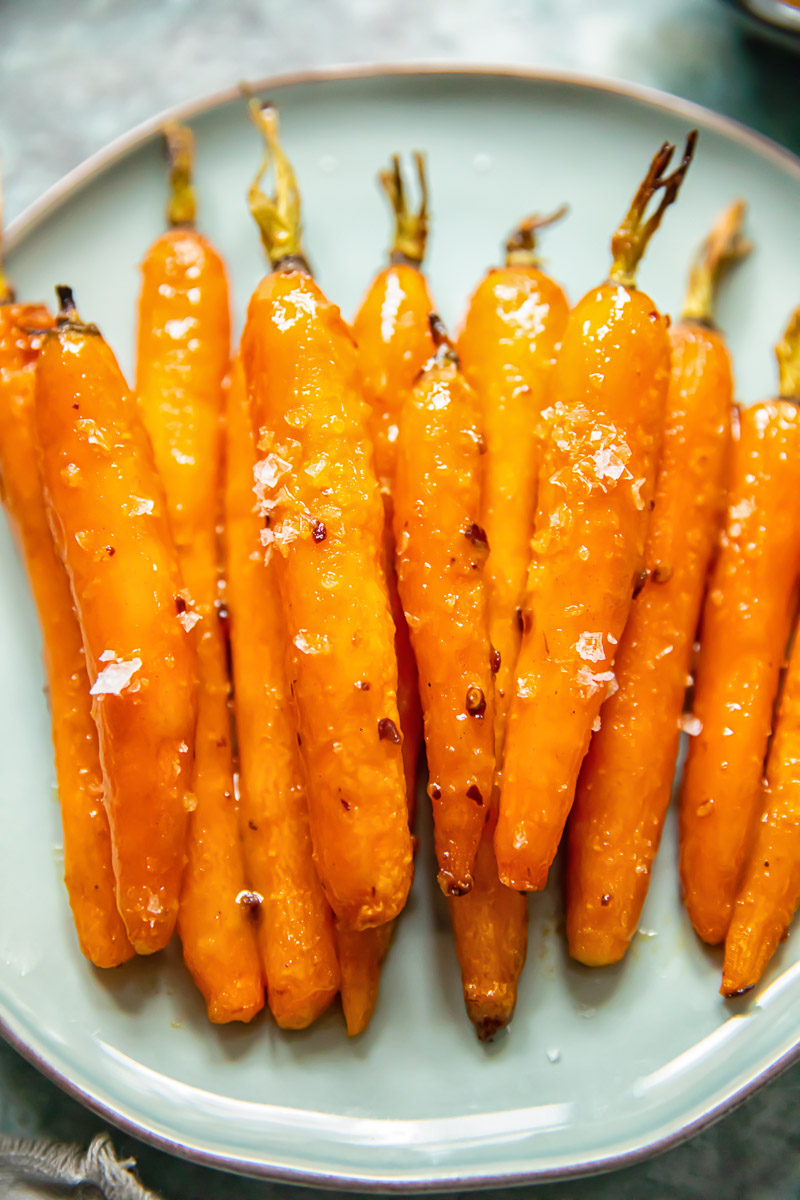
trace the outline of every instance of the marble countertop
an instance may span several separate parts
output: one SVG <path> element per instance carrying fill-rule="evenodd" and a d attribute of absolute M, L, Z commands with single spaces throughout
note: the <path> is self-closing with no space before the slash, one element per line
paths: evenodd
<path fill-rule="evenodd" d="M 473 62 L 563 68 L 650 85 L 694 100 L 742 121 L 800 154 L 800 61 L 777 47 L 748 39 L 728 8 L 715 0 L 503 0 L 225 0 L 23 0 L 0 0 L 0 69 L 4 102 L 0 112 L 0 153 L 3 165 L 6 221 L 14 217 L 62 175 L 113 138 L 162 109 L 248 79 L 331 64 L 401 61 Z M 800 1136 L 797 1119 L 798 1065 L 705 1133 L 653 1161 L 590 1180 L 545 1185 L 535 1191 L 540 1200 L 693 1200 L 720 1195 L 732 1200 L 795 1200 L 800 1193 Z M 103 1123 L 39 1075 L 8 1048 L 0 1044 L 0 1133 L 42 1136 L 86 1145 Z M 111 1130 L 117 1151 L 137 1159 L 142 1180 L 169 1200 L 259 1200 L 322 1195 L 317 1192 L 242 1180 L 175 1160 Z"/>

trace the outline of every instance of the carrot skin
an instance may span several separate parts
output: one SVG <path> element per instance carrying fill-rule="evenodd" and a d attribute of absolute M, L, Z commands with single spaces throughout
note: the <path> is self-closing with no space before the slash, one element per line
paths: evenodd
<path fill-rule="evenodd" d="M 187 858 L 178 923 L 186 964 L 206 1000 L 210 1020 L 216 1023 L 250 1019 L 263 1005 L 263 982 L 250 909 L 237 898 L 246 890 L 234 789 L 226 650 L 217 614 L 219 571 L 216 527 L 221 476 L 223 380 L 228 366 L 230 339 L 229 298 L 224 264 L 207 239 L 189 227 L 167 231 L 150 248 L 142 264 L 137 353 L 137 389 L 139 404 L 165 488 L 171 526 L 188 595 L 184 618 L 196 643 L 198 675 L 198 716 L 192 784 L 196 805 L 190 820 Z"/>
<path fill-rule="evenodd" d="M 430 780 L 427 788 L 432 800 L 440 886 L 447 895 L 462 895 L 472 887 L 472 868 L 490 805 L 494 771 L 494 696 L 483 573 L 487 550 L 483 529 L 477 523 L 481 510 L 482 457 L 477 398 L 453 362 L 432 362 L 404 403 L 397 449 L 394 522 L 399 589 L 418 665 Z"/>
<path fill-rule="evenodd" d="M 389 922 L 383 925 L 368 929 L 355 931 L 337 924 L 335 933 L 338 956 L 341 972 L 341 998 L 348 1036 L 355 1037 L 367 1028 L 375 1011 L 379 992 L 381 968 L 390 946 L 396 922 Z"/>
<path fill-rule="evenodd" d="M 110 825 L 118 907 L 136 952 L 150 953 L 166 945 L 174 927 L 185 860 L 196 711 L 194 646 L 178 619 L 175 604 L 184 589 L 162 490 L 147 435 L 113 354 L 95 330 L 68 325 L 46 336 L 37 365 L 36 413 L 45 495 L 57 549 L 66 567 L 81 626 L 104 778 L 104 801 Z"/>
<path fill-rule="evenodd" d="M 225 485 L 225 532 L 228 603 L 240 769 L 240 822 L 248 885 L 261 899 L 257 932 L 269 1006 L 278 1025 L 289 1030 L 307 1027 L 329 1007 L 340 985 L 332 916 L 314 866 L 308 815 L 308 799 L 297 740 L 297 726 L 290 693 L 283 622 L 273 561 L 266 565 L 260 535 L 265 523 L 257 513 L 252 481 L 257 455 L 241 360 L 233 363 L 227 403 L 227 447 Z"/>
<path fill-rule="evenodd" d="M 573 801 L 578 774 L 600 706 L 614 680 L 612 666 L 630 607 L 634 578 L 642 566 L 646 529 L 660 448 L 670 357 L 667 322 L 647 295 L 610 282 L 588 293 L 570 313 L 551 384 L 554 403 L 548 411 L 548 441 L 539 474 L 537 511 L 526 597 L 522 607 L 523 635 L 508 723 L 499 816 L 494 842 L 501 882 L 520 891 L 543 888 Z"/>
<path fill-rule="evenodd" d="M 28 331 L 52 326 L 48 311 L 38 306 L 5 304 L 0 305 L 0 486 L 5 507 L 28 573 L 41 626 L 63 834 L 65 882 L 82 953 L 98 967 L 118 966 L 134 954 L 117 908 L 108 821 L 102 801 L 103 787 L 96 728 L 92 716 L 84 649 L 66 572 L 54 549 L 38 467 L 35 422 L 35 364 L 41 338 Z"/>
<path fill-rule="evenodd" d="M 509 266 L 490 271 L 473 294 L 457 347 L 464 375 L 479 396 L 485 445 L 482 521 L 491 548 L 486 568 L 491 645 L 500 657 L 495 676 L 495 738 L 497 755 L 500 760 L 521 637 L 519 614 L 529 565 L 541 443 L 540 418 L 547 403 L 549 379 L 568 316 L 568 303 L 560 286 L 537 268 Z"/>
<path fill-rule="evenodd" d="M 721 993 L 729 997 L 746 991 L 758 982 L 777 947 L 786 935 L 800 900 L 800 641 L 795 639 L 787 671 L 767 763 L 763 809 L 743 875 L 726 938 Z"/>
<path fill-rule="evenodd" d="M 733 385 L 730 361 L 722 336 L 699 325 L 677 325 L 670 330 L 673 354 L 662 457 L 645 551 L 646 581 L 635 599 L 614 661 L 618 690 L 600 709 L 600 729 L 595 733 L 583 765 L 569 826 L 567 878 L 567 929 L 571 955 L 589 966 L 617 962 L 625 953 L 639 921 L 670 798 L 680 735 L 680 721 L 707 573 L 724 509 Z"/>
<path fill-rule="evenodd" d="M 392 620 L 383 562 L 383 511 L 368 438 L 355 346 L 341 315 L 303 271 L 289 270 L 268 275 L 252 295 L 242 343 L 242 357 L 262 454 L 257 470 L 272 541 L 271 547 L 292 657 L 290 666 L 309 793 L 309 812 L 315 860 L 328 901 L 339 919 L 351 928 L 365 928 L 392 920 L 405 904 L 413 873 L 397 703 L 397 671 Z"/>
<path fill-rule="evenodd" d="M 697 934 L 712 946 L 725 940 L 742 872 L 756 832 L 761 796 L 761 782 L 780 674 L 794 617 L 800 548 L 800 410 L 789 399 L 762 402 L 740 412 L 734 440 L 726 522 L 703 610 L 693 709 L 702 729 L 691 741 L 683 777 L 680 814 L 680 868 L 686 905 Z"/>

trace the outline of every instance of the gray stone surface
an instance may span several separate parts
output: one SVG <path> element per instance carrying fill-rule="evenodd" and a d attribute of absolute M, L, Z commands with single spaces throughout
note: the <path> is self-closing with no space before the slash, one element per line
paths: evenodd
<path fill-rule="evenodd" d="M 473 0 L 69 0 L 0 0 L 0 151 L 4 166 L 6 215 L 9 220 L 70 169 L 119 134 L 162 109 L 247 79 L 336 63 L 440 60 L 568 68 L 663 88 L 731 115 L 800 152 L 799 61 L 780 49 L 745 39 L 729 10 L 715 0 Z M 541 1200 L 697 1200 L 711 1196 L 734 1200 L 795 1200 L 800 1194 L 799 1067 L 795 1067 L 709 1131 L 651 1162 L 596 1179 L 543 1186 L 535 1192 Z M 88 1143 L 102 1123 L 52 1085 L 7 1047 L 0 1045 L 0 1131 Z M 244 1181 L 180 1162 L 114 1132 L 117 1149 L 138 1159 L 143 1180 L 170 1200 L 262 1200 L 320 1193 Z"/>

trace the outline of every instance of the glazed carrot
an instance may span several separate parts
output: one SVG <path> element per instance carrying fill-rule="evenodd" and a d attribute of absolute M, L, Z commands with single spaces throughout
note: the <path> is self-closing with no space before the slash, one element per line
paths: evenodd
<path fill-rule="evenodd" d="M 694 265 L 681 323 L 671 328 L 672 368 L 667 403 L 663 453 L 645 551 L 646 580 L 635 598 L 614 662 L 618 689 L 600 710 L 599 726 L 583 764 L 569 826 L 567 880 L 567 929 L 571 955 L 587 965 L 604 965 L 622 958 L 638 925 L 669 802 L 679 745 L 681 716 L 707 574 L 725 507 L 725 473 L 729 458 L 733 379 L 727 347 L 712 323 L 715 283 L 723 267 L 749 250 L 740 233 L 745 206 L 739 202 L 722 214 Z"/>
<path fill-rule="evenodd" d="M 270 201 L 258 187 L 264 168 L 251 188 L 250 203 L 274 268 L 251 297 L 242 343 L 242 360 L 259 436 L 257 476 L 291 653 L 290 668 L 308 787 L 310 825 L 317 868 L 329 903 L 338 917 L 352 928 L 370 927 L 393 919 L 405 904 L 413 873 L 411 837 L 408 827 L 399 724 L 394 634 L 383 563 L 383 511 L 368 438 L 355 348 L 349 329 L 308 273 L 299 238 L 299 201 L 291 168 L 278 143 L 276 112 L 252 108 L 268 143 L 264 166 L 274 160 L 278 200 Z"/>
<path fill-rule="evenodd" d="M 255 510 L 253 475 L 257 455 L 241 360 L 235 359 L 228 392 L 225 488 L 226 597 L 229 615 L 240 775 L 240 822 L 248 885 L 261 900 L 257 932 L 270 1009 L 281 1028 L 305 1028 L 327 1008 L 338 991 L 339 977 L 332 916 L 314 868 L 308 818 L 308 806 L 286 664 L 286 648 L 273 562 L 265 564 L 260 535 L 264 523 Z"/>
<path fill-rule="evenodd" d="M 394 930 L 395 922 L 391 921 L 382 925 L 363 930 L 349 930 L 340 924 L 336 925 L 336 943 L 341 973 L 341 1000 L 349 1037 L 356 1036 L 367 1028 L 374 1013 L 379 993 L 381 967 L 389 949 Z"/>
<path fill-rule="evenodd" d="M 185 962 L 205 999 L 210 1021 L 248 1020 L 264 1006 L 264 984 L 246 887 L 234 788 L 226 650 L 217 612 L 219 570 L 217 544 L 222 442 L 223 385 L 230 354 L 229 296 L 224 264 L 215 249 L 194 227 L 194 203 L 190 180 L 192 144 L 189 130 L 172 126 L 165 131 L 172 164 L 172 189 L 168 213 L 170 229 L 156 240 L 144 257 L 138 310 L 137 389 L 139 404 L 165 490 L 169 517 L 186 590 L 179 615 L 197 645 L 198 711 L 192 786 L 196 804 L 191 819 L 178 923 Z"/>
<path fill-rule="evenodd" d="M 498 771 L 492 798 L 492 814 L 486 824 L 476 860 L 473 890 L 465 897 L 449 901 L 467 1011 L 481 1040 L 488 1040 L 511 1019 L 516 1001 L 518 977 L 525 962 L 528 918 L 526 897 L 500 884 L 492 848 L 505 729 L 521 635 L 518 617 L 528 568 L 538 472 L 539 419 L 546 402 L 548 380 L 568 314 L 568 305 L 562 289 L 541 270 L 535 246 L 535 231 L 563 214 L 563 209 L 549 218 L 530 217 L 508 238 L 505 266 L 489 271 L 472 296 L 458 344 L 463 372 L 478 394 L 481 405 L 485 445 L 482 521 L 491 549 L 486 570 L 492 663 L 495 676 L 495 749 Z"/>
<path fill-rule="evenodd" d="M 490 804 L 494 772 L 494 696 L 483 567 L 489 550 L 479 519 L 481 510 L 482 448 L 477 397 L 459 370 L 457 356 L 437 316 L 430 325 L 438 348 L 404 402 L 397 445 L 394 522 L 399 589 L 419 670 L 440 887 L 446 895 L 464 895 L 472 886 L 472 868 Z"/>
<path fill-rule="evenodd" d="M 543 888 L 573 800 L 577 777 L 600 706 L 614 680 L 612 666 L 631 603 L 634 577 L 642 568 L 645 535 L 660 448 L 670 362 L 668 323 L 650 298 L 635 287 L 636 267 L 667 206 L 674 200 L 690 160 L 694 138 L 690 137 L 683 163 L 671 176 L 663 176 L 674 148 L 666 145 L 657 153 L 627 215 L 612 241 L 613 265 L 608 282 L 589 292 L 570 313 L 551 384 L 554 402 L 548 412 L 548 440 L 540 471 L 532 557 L 522 609 L 523 635 L 508 723 L 499 815 L 494 841 L 501 881 L 517 890 Z M 660 187 L 664 192 L 657 210 L 647 221 L 644 216 L 650 198 Z"/>
<path fill-rule="evenodd" d="M 721 991 L 726 996 L 738 995 L 758 982 L 781 940 L 785 937 L 800 900 L 800 639 L 795 635 L 767 760 L 762 813 L 746 865 L 727 934 Z M 800 312 L 798 308 L 778 349 L 781 377 L 780 393 L 785 398 L 800 401 Z"/>
<path fill-rule="evenodd" d="M 27 570 L 41 626 L 63 835 L 65 881 L 81 951 L 98 967 L 116 966 L 134 955 L 116 904 L 108 821 L 102 801 L 103 788 L 96 729 L 92 716 L 84 651 L 66 572 L 57 555 L 47 517 L 37 461 L 34 401 L 35 364 L 42 338 L 38 331 L 53 326 L 49 312 L 41 306 L 17 303 L 0 270 L 0 494 Z"/>
<path fill-rule="evenodd" d="M 395 647 L 398 665 L 398 706 L 403 737 L 403 754 L 410 820 L 413 825 L 418 762 L 422 741 L 422 720 L 417 667 L 398 592 L 394 558 L 392 495 L 395 467 L 397 438 L 402 401 L 434 350 L 428 318 L 433 308 L 429 287 L 421 268 L 425 253 L 428 226 L 426 177 L 423 157 L 417 153 L 415 159 L 422 198 L 418 212 L 411 211 L 407 201 L 398 157 L 394 155 L 392 170 L 381 173 L 380 180 L 394 211 L 395 227 L 389 263 L 374 279 L 351 326 L 358 348 L 364 395 L 369 406 L 369 427 L 385 512 L 384 533 L 387 577 L 395 629 Z"/>
<path fill-rule="evenodd" d="M 66 567 L 81 627 L 98 734 L 119 911 L 135 951 L 150 954 L 166 945 L 174 927 L 185 860 L 196 708 L 194 648 L 175 611 L 184 588 L 162 491 L 147 436 L 116 360 L 95 327 L 81 323 L 68 288 L 60 288 L 61 307 L 54 332 L 46 333 L 36 368 L 36 423 L 47 508 L 58 552 Z"/>
<path fill-rule="evenodd" d="M 744 867 L 754 841 L 761 802 L 761 783 L 780 675 L 795 613 L 800 557 L 800 413 L 785 370 L 781 380 L 781 399 L 765 401 L 741 410 L 735 432 L 726 523 L 703 611 L 693 710 L 701 731 L 692 738 L 683 777 L 680 816 L 680 867 L 686 905 L 697 934 L 705 941 L 715 945 L 725 940 Z"/>
<path fill-rule="evenodd" d="M 497 756 L 500 761 L 521 636 L 519 616 L 531 554 L 530 545 L 536 508 L 540 416 L 547 403 L 548 382 L 570 310 L 562 288 L 541 269 L 535 245 L 535 231 L 563 216 L 563 209 L 548 218 L 533 217 L 523 222 L 507 241 L 505 266 L 489 271 L 472 296 L 457 345 L 464 374 L 477 393 L 481 406 L 485 444 L 482 521 L 491 550 L 486 569 L 491 644 L 495 653 L 495 739 Z"/>

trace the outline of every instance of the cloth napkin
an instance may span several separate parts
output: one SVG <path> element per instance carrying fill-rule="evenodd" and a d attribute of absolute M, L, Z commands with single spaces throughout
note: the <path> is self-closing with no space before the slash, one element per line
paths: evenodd
<path fill-rule="evenodd" d="M 109 1135 L 101 1134 L 94 1139 L 85 1155 L 78 1147 L 45 1141 L 23 1139 L 0 1136 L 0 1197 L 4 1200 L 159 1200 L 158 1196 L 141 1185 L 129 1169 L 135 1166 L 134 1160 L 117 1160 Z"/>

